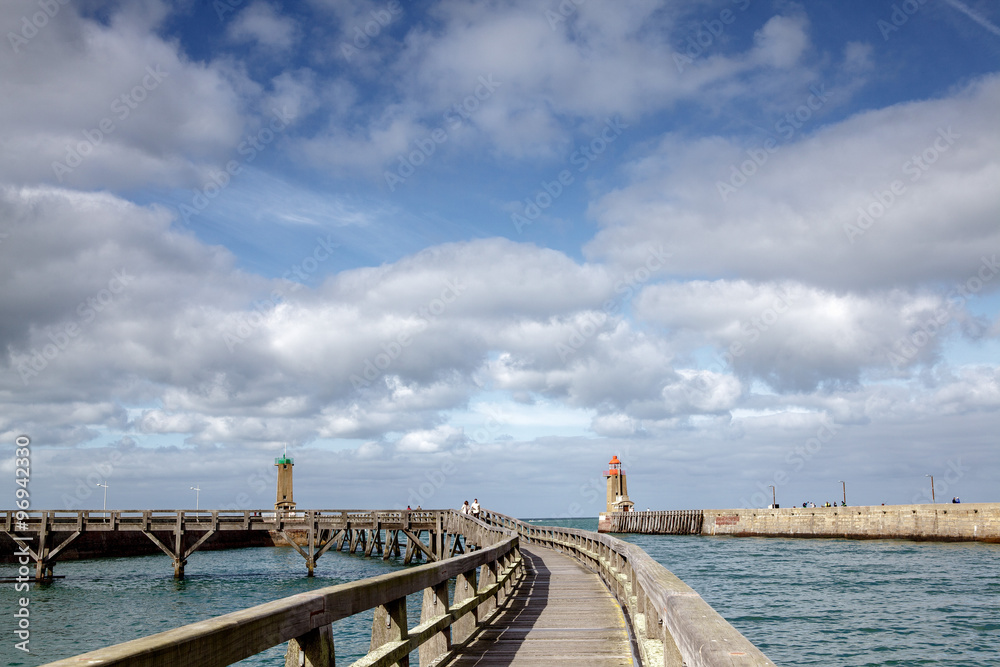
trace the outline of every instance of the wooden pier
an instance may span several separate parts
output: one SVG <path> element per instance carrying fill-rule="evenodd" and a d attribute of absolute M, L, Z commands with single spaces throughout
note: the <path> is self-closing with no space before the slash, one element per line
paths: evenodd
<path fill-rule="evenodd" d="M 444 524 L 447 513 L 439 511 L 314 510 L 277 512 L 269 511 L 124 510 L 120 511 L 20 511 L 8 510 L 3 513 L 1 531 L 35 562 L 35 580 L 51 580 L 54 566 L 61 554 L 85 532 L 140 532 L 172 559 L 175 577 L 183 578 L 188 557 L 221 531 L 265 532 L 281 536 L 304 557 L 309 576 L 313 576 L 317 560 L 330 549 L 363 552 L 366 556 L 401 557 L 406 564 L 426 558 L 430 562 L 465 552 L 460 537 L 449 532 Z"/>
<path fill-rule="evenodd" d="M 409 667 L 411 652 L 417 651 L 420 665 L 607 665 L 663 665 L 667 667 L 768 667 L 773 663 L 686 585 L 633 544 L 590 531 L 533 525 L 487 510 L 477 519 L 451 510 L 427 512 L 405 531 L 424 525 L 436 528 L 425 553 L 432 562 L 381 576 L 304 593 L 52 663 L 50 667 L 90 664 L 126 667 L 226 666 L 287 641 L 286 667 L 331 667 L 336 663 L 332 622 L 374 608 L 370 652 L 351 667 Z M 355 512 L 366 527 L 382 519 L 404 523 L 411 519 L 403 513 Z M 421 620 L 411 628 L 407 622 L 406 595 L 423 594 Z M 337 516 L 339 511 L 305 512 L 310 521 Z M 455 544 L 465 544 L 465 554 L 450 555 Z"/>

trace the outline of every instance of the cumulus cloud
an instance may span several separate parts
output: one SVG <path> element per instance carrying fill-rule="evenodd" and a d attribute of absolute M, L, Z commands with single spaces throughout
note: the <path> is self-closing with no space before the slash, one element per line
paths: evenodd
<path fill-rule="evenodd" d="M 281 14 L 280 9 L 269 3 L 258 1 L 250 5 L 236 16 L 229 25 L 228 34 L 231 40 L 245 42 L 253 42 L 265 49 L 277 52 L 289 50 L 295 43 L 298 29 L 294 20 Z"/>
<path fill-rule="evenodd" d="M 679 341 L 699 345 L 709 339 L 717 348 L 711 364 L 717 368 L 731 368 L 741 377 L 761 379 L 780 391 L 812 390 L 821 385 L 838 382 L 856 384 L 872 373 L 882 376 L 936 360 L 948 335 L 969 317 L 961 302 L 947 300 L 944 294 L 890 290 L 865 294 L 832 292 L 796 283 L 759 283 L 719 280 L 654 285 L 647 287 L 636 301 L 636 317 L 666 327 Z"/>
<path fill-rule="evenodd" d="M 0 165 L 0 179 L 9 183 L 27 184 L 43 182 L 86 188 L 133 188 L 149 184 L 182 185 L 196 181 L 202 162 L 221 159 L 236 146 L 243 123 L 240 100 L 230 80 L 217 68 L 189 60 L 175 43 L 158 37 L 155 32 L 168 13 L 161 3 L 150 3 L 148 12 L 126 7 L 112 13 L 106 23 L 81 15 L 77 4 L 62 5 L 49 24 L 13 55 L 0 60 L 0 137 L 6 157 Z M 36 2 L 16 0 L 0 7 L 0 23 L 16 25 L 20 17 L 38 11 Z"/>
<path fill-rule="evenodd" d="M 1000 247 L 1000 229 L 993 222 L 1000 200 L 1000 191 L 991 186 L 1000 170 L 1000 134 L 992 114 L 1000 100 L 1000 78 L 988 75 L 945 98 L 905 103 L 862 113 L 818 130 L 803 121 L 783 123 L 780 116 L 770 144 L 763 138 L 748 145 L 717 137 L 689 141 L 668 135 L 649 156 L 633 162 L 631 183 L 603 196 L 590 210 L 604 228 L 587 247 L 588 257 L 633 265 L 644 252 L 649 238 L 658 238 L 675 250 L 675 275 L 689 277 L 736 275 L 755 280 L 792 279 L 832 289 L 866 289 L 966 281 L 978 270 L 984 249 Z M 801 102 L 819 104 L 817 94 L 804 88 Z"/>

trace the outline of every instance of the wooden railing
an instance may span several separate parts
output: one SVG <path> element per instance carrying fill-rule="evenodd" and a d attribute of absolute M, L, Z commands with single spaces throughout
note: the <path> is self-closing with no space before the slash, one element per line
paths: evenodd
<path fill-rule="evenodd" d="M 655 665 L 696 667 L 769 666 L 774 665 L 762 652 L 733 627 L 691 588 L 635 545 L 604 534 L 583 530 L 530 524 L 496 512 L 484 511 L 481 517 L 484 522 L 518 534 L 524 542 L 543 545 L 569 554 L 600 575 L 628 615 L 639 646 L 642 663 L 645 667 Z"/>
<path fill-rule="evenodd" d="M 311 591 L 52 663 L 49 667 L 66 667 L 87 664 L 135 667 L 179 667 L 228 665 L 288 641 L 285 665 L 307 667 L 327 667 L 334 664 L 334 640 L 330 623 L 375 608 L 370 653 L 354 663 L 354 667 L 408 666 L 410 651 L 418 650 L 421 665 L 431 663 L 464 644 L 478 626 L 502 606 L 524 573 L 517 533 L 452 511 L 443 513 L 450 532 L 464 534 L 467 543 L 481 547 L 470 553 L 372 578 Z M 408 628 L 405 596 L 424 591 L 420 623 Z M 455 579 L 453 599 L 448 601 L 449 581 Z"/>

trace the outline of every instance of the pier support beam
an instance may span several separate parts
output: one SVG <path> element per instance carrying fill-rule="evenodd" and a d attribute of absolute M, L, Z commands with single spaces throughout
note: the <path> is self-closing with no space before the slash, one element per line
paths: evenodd
<path fill-rule="evenodd" d="M 285 667 L 335 667 L 335 651 L 331 625 L 326 625 L 314 629 L 295 639 L 289 640 L 285 658 Z"/>

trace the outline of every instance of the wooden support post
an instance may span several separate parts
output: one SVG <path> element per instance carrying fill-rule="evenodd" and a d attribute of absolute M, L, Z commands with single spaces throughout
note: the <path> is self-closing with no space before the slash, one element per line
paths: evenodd
<path fill-rule="evenodd" d="M 408 638 L 408 633 L 406 611 L 406 600 L 405 596 L 387 604 L 376 607 L 373 620 L 370 652 L 389 642 L 404 640 Z M 409 667 L 409 656 L 402 658 L 398 663 L 394 663 L 394 667 Z"/>
<path fill-rule="evenodd" d="M 184 579 L 184 568 L 186 564 L 186 560 L 183 556 L 184 552 L 183 545 L 184 528 L 183 525 L 183 511 L 178 511 L 174 531 L 174 548 L 173 553 L 174 579 Z"/>
<path fill-rule="evenodd" d="M 481 565 L 480 572 L 479 587 L 478 591 L 481 592 L 488 588 L 497 582 L 497 563 L 495 561 Z M 481 623 L 497 608 L 497 596 L 493 595 L 485 600 L 477 607 L 476 614 L 477 622 Z"/>
<path fill-rule="evenodd" d="M 404 564 L 410 564 L 416 551 L 416 548 L 413 541 L 412 537 L 408 536 L 404 560 Z"/>
<path fill-rule="evenodd" d="M 387 529 L 386 532 L 386 546 L 383 555 L 383 560 L 388 560 L 392 555 L 394 550 L 396 550 L 398 556 L 398 531 L 391 531 Z"/>
<path fill-rule="evenodd" d="M 326 625 L 314 629 L 295 639 L 289 640 L 285 660 L 285 667 L 335 667 L 335 651 L 331 625 Z"/>
<path fill-rule="evenodd" d="M 421 615 L 421 624 L 446 614 L 448 609 L 448 583 L 444 582 L 435 586 L 424 589 L 424 594 Z M 450 627 L 444 629 L 419 646 L 419 662 L 421 666 L 430 664 L 451 649 L 450 634 Z"/>
<path fill-rule="evenodd" d="M 308 539 L 306 563 L 308 572 L 306 577 L 314 577 L 315 563 L 315 537 L 316 527 L 315 522 L 311 516 L 308 529 Z"/>
<path fill-rule="evenodd" d="M 49 552 L 50 534 L 48 528 L 49 516 L 49 512 L 42 512 L 39 536 L 37 547 L 36 570 L 36 581 L 44 581 L 47 561 Z"/>
<path fill-rule="evenodd" d="M 477 571 L 473 569 L 462 574 L 456 576 L 456 582 L 454 591 L 453 606 L 456 606 L 463 601 L 473 597 L 477 589 Z M 476 629 L 476 618 L 474 613 L 468 613 L 452 623 L 451 629 L 453 646 L 464 643 Z"/>

